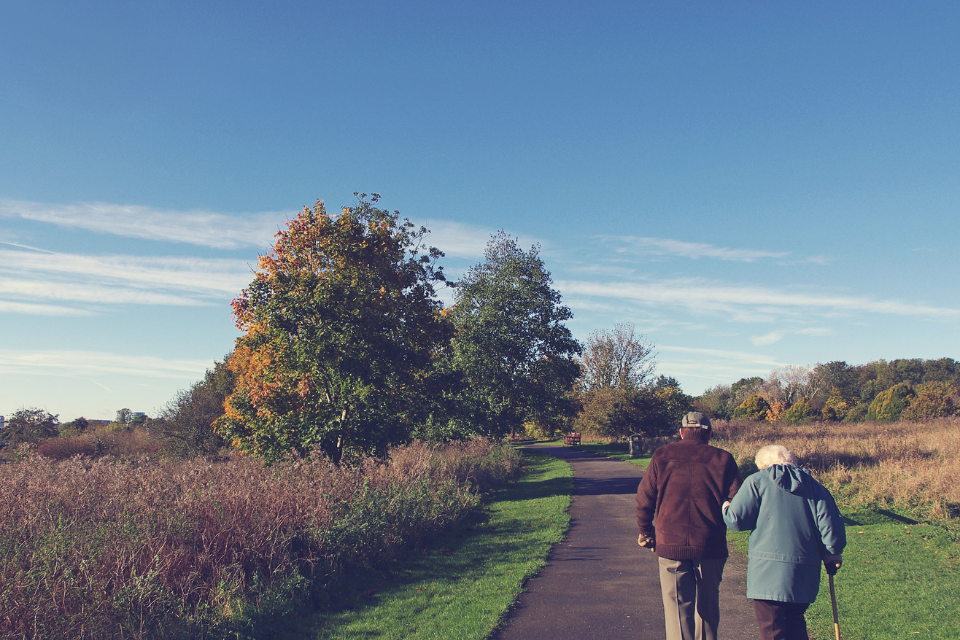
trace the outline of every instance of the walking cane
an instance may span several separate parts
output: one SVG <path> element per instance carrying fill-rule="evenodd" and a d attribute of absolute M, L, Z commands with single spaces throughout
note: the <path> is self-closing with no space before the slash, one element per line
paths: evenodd
<path fill-rule="evenodd" d="M 833 574 L 828 571 L 829 584 L 829 588 L 832 604 L 833 616 L 835 628 L 836 640 L 840 640 L 839 623 L 837 605 L 834 583 L 834 577 L 835 569 Z"/>

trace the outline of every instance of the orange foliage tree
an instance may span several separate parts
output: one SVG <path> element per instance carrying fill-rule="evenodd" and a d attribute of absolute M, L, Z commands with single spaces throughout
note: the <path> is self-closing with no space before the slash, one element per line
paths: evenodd
<path fill-rule="evenodd" d="M 450 341 L 451 325 L 442 317 L 434 286 L 446 280 L 436 261 L 443 254 L 435 248 L 421 246 L 427 231 L 399 218 L 399 213 L 375 208 L 379 195 L 356 194 L 359 203 L 335 216 L 328 215 L 322 202 L 304 210 L 279 233 L 272 251 L 261 257 L 255 279 L 232 303 L 237 326 L 244 332 L 227 364 L 237 377 L 235 391 L 224 401 L 226 413 L 218 422 L 218 429 L 240 450 L 273 460 L 292 450 L 303 453 L 316 446 L 337 462 L 344 454 L 383 453 L 388 445 L 405 441 L 430 411 L 425 390 L 431 379 L 432 361 Z"/>

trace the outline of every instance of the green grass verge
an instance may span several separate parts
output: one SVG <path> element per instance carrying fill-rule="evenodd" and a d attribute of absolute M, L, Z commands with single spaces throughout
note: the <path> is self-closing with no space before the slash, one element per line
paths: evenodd
<path fill-rule="evenodd" d="M 960 621 L 955 614 L 960 608 L 960 550 L 950 532 L 939 526 L 927 524 L 904 524 L 901 516 L 892 513 L 860 512 L 846 516 L 848 545 L 844 553 L 844 565 L 835 578 L 841 637 L 881 640 L 916 637 L 938 640 L 954 640 L 960 637 Z M 819 597 L 807 612 L 810 635 L 818 640 L 830 640 L 835 637 L 827 576 L 823 571 Z M 746 555 L 749 532 L 728 532 L 728 538 L 734 548 Z"/>
<path fill-rule="evenodd" d="M 573 485 L 572 471 L 569 465 L 551 456 L 524 451 L 527 472 L 518 483 L 497 491 L 481 515 L 452 533 L 436 541 L 430 549 L 415 553 L 404 562 L 383 572 L 369 571 L 356 575 L 351 586 L 356 598 L 341 604 L 338 610 L 313 613 L 294 626 L 280 631 L 280 637 L 304 639 L 433 639 L 442 640 L 487 638 L 497 627 L 520 593 L 524 582 L 543 568 L 549 549 L 562 539 L 569 525 L 568 509 Z"/>
<path fill-rule="evenodd" d="M 646 454 L 638 458 L 631 458 L 629 451 L 624 444 L 605 443 L 584 443 L 577 448 L 606 457 L 632 463 L 646 470 L 649 464 L 651 458 L 651 454 Z"/>

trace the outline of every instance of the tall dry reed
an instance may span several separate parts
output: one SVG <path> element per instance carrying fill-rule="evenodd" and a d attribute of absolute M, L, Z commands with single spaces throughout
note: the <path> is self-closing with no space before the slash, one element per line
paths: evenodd
<path fill-rule="evenodd" d="M 269 467 L 247 457 L 218 463 L 196 460 L 183 462 L 92 460 L 77 457 L 59 463 L 37 455 L 0 469 L 0 638 L 122 638 L 209 637 L 229 635 L 255 611 L 306 593 L 348 566 L 386 563 L 404 548 L 424 541 L 463 516 L 478 503 L 477 489 L 517 476 L 520 460 L 510 448 L 478 441 L 436 448 L 416 444 L 395 450 L 386 465 L 371 459 L 355 467 L 337 466 L 322 457 L 290 460 Z"/>
<path fill-rule="evenodd" d="M 716 421 L 714 444 L 732 452 L 742 467 L 748 468 L 757 450 L 767 444 L 782 444 L 792 451 L 806 467 L 848 507 L 900 507 L 935 521 L 946 521 L 960 516 L 960 419 L 944 418 L 921 422 L 836 424 L 830 423 L 792 426 L 748 421 Z"/>

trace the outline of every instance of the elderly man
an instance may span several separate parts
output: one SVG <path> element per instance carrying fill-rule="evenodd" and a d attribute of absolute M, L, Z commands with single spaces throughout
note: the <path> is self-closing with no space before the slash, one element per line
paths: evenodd
<path fill-rule="evenodd" d="M 720 616 L 719 587 L 727 554 L 726 531 L 721 512 L 721 503 L 732 499 L 743 481 L 733 457 L 727 452 L 709 445 L 712 429 L 709 419 L 701 413 L 691 411 L 682 419 L 680 431 L 681 441 L 667 445 L 656 450 L 638 488 L 636 499 L 640 546 L 651 548 L 658 555 L 667 640 L 716 640 Z"/>
<path fill-rule="evenodd" d="M 760 448 L 755 459 L 759 472 L 749 477 L 730 504 L 723 504 L 724 521 L 733 530 L 750 530 L 747 582 L 747 597 L 754 600 L 755 613 L 762 640 L 808 640 L 804 612 L 816 598 L 819 589 L 821 561 L 831 575 L 839 569 L 846 540 L 843 520 L 830 493 L 805 470 L 800 468 L 789 450 L 779 444 Z"/>

